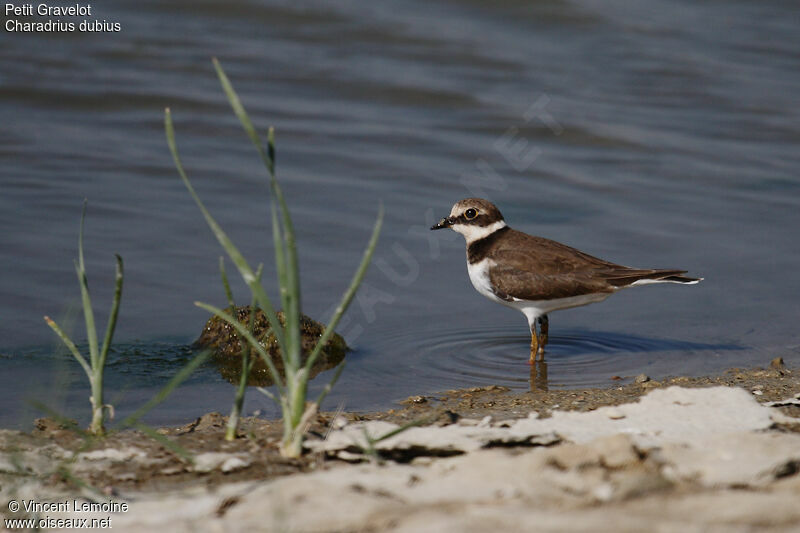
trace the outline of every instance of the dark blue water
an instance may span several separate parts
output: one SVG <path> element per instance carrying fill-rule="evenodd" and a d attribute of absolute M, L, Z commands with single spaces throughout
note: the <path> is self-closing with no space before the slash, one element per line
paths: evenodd
<path fill-rule="evenodd" d="M 380 201 L 387 212 L 376 261 L 340 329 L 355 350 L 326 407 L 377 409 L 412 394 L 493 383 L 528 388 L 526 323 L 522 314 L 491 303 L 474 292 L 467 277 L 460 236 L 426 229 L 461 197 L 483 196 L 496 202 L 511 225 L 620 263 L 643 267 L 684 268 L 706 280 L 698 286 L 650 286 L 622 292 L 602 304 L 552 314 L 548 377 L 551 387 L 607 386 L 611 376 L 705 374 L 736 366 L 762 365 L 777 356 L 799 363 L 800 265 L 800 37 L 795 4 L 742 2 L 506 2 L 499 6 L 465 0 L 435 3 L 407 1 L 383 5 L 354 2 L 122 2 L 94 7 L 94 19 L 120 23 L 122 31 L 110 33 L 0 33 L 0 426 L 25 426 L 36 413 L 24 403 L 33 396 L 76 417 L 87 413 L 88 386 L 76 362 L 54 351 L 55 337 L 41 319 L 46 314 L 71 323 L 75 339 L 82 340 L 78 287 L 73 268 L 82 199 L 90 200 L 86 231 L 87 267 L 98 320 L 104 325 L 113 286 L 113 252 L 125 258 L 126 280 L 107 395 L 122 415 L 144 402 L 190 357 L 185 346 L 198 335 L 207 315 L 192 302 L 225 303 L 216 266 L 221 250 L 177 177 L 163 137 L 163 108 L 171 107 L 184 162 L 201 197 L 254 264 L 262 261 L 274 295 L 268 200 L 264 169 L 228 107 L 209 60 L 219 57 L 259 127 L 277 128 L 278 171 L 297 226 L 306 314 L 325 318 L 347 285 L 370 231 Z M 181 422 L 210 410 L 228 411 L 233 388 L 207 365 L 150 417 L 155 423 Z M 247 409 L 276 413 L 269 401 L 253 392 Z M 249 300 L 241 282 L 233 283 L 241 304 Z"/>

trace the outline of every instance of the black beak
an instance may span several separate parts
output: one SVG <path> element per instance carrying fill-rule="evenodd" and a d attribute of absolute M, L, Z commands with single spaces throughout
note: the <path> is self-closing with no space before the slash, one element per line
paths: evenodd
<path fill-rule="evenodd" d="M 430 228 L 431 230 L 435 230 L 448 228 L 452 226 L 455 222 L 455 217 L 445 217 L 447 218 L 442 218 L 439 222 Z"/>

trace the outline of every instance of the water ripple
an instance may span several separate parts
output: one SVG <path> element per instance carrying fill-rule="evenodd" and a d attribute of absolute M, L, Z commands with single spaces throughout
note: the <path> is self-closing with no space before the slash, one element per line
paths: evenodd
<path fill-rule="evenodd" d="M 655 338 L 604 331 L 580 330 L 566 330 L 550 336 L 546 356 L 546 365 L 532 365 L 528 364 L 530 336 L 519 334 L 519 327 L 509 326 L 501 328 L 437 329 L 424 332 L 400 333 L 386 337 L 385 342 L 406 352 L 406 358 L 415 368 L 425 383 L 458 387 L 497 384 L 517 389 L 550 387 L 559 388 L 586 387 L 610 384 L 613 376 L 630 377 L 639 373 L 654 360 L 670 355 L 709 351 L 714 352 L 743 349 L 733 344 L 706 344 L 673 339 Z"/>

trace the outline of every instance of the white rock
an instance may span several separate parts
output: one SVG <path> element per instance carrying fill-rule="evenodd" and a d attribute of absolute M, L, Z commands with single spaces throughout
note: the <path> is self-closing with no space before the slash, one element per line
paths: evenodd
<path fill-rule="evenodd" d="M 222 472 L 228 472 L 249 466 L 250 460 L 235 454 L 219 452 L 207 452 L 195 456 L 194 461 L 193 470 L 197 472 L 206 473 L 219 468 Z"/>
<path fill-rule="evenodd" d="M 81 453 L 77 456 L 79 460 L 97 461 L 106 460 L 114 462 L 122 462 L 134 459 L 139 459 L 147 457 L 147 454 L 141 449 L 133 447 L 127 447 L 129 448 L 118 449 L 110 448 Z"/>
<path fill-rule="evenodd" d="M 789 398 L 782 400 L 769 402 L 765 402 L 763 405 L 770 407 L 780 407 L 787 406 L 800 405 L 800 396 L 797 396 L 793 398 Z"/>
<path fill-rule="evenodd" d="M 235 457 L 231 457 L 226 460 L 221 464 L 220 469 L 222 472 L 227 473 L 246 468 L 251 465 L 251 460 L 249 459 L 246 460 L 240 457 L 236 456 Z"/>
<path fill-rule="evenodd" d="M 636 446 L 649 447 L 672 443 L 685 443 L 711 436 L 739 431 L 754 431 L 766 429 L 774 423 L 777 415 L 760 405 L 744 389 L 721 387 L 694 389 L 671 387 L 652 391 L 637 402 L 618 406 L 600 408 L 590 412 L 570 412 L 554 411 L 549 419 L 527 418 L 508 422 L 500 426 L 487 426 L 491 419 L 486 417 L 476 427 L 457 424 L 444 427 L 413 427 L 392 437 L 373 444 L 380 450 L 421 448 L 439 452 L 458 451 L 467 452 L 498 444 L 552 444 L 560 438 L 577 443 L 586 443 L 602 437 L 621 433 L 629 435 Z M 359 424 L 352 424 L 341 430 L 331 432 L 325 441 L 307 441 L 306 446 L 314 451 L 330 451 L 345 450 L 356 452 L 369 447 L 363 432 L 375 439 L 396 429 L 397 425 L 382 421 L 372 421 Z"/>
<path fill-rule="evenodd" d="M 505 444 L 549 445 L 561 440 L 551 432 L 545 431 L 540 433 L 532 432 L 524 434 L 511 432 L 508 427 L 474 426 L 465 426 L 453 424 L 445 427 L 413 427 L 389 438 L 373 443 L 374 447 L 379 450 L 395 450 L 426 449 L 432 452 L 468 452 L 492 445 Z M 331 432 L 325 441 L 306 441 L 305 446 L 315 452 L 325 451 L 329 452 L 343 450 L 350 452 L 368 449 L 369 445 L 364 434 L 368 434 L 373 440 L 396 429 L 400 426 L 381 421 L 371 421 L 366 423 L 352 424 L 342 430 Z"/>
<path fill-rule="evenodd" d="M 670 464 L 669 472 L 663 472 L 674 480 L 688 480 L 712 487 L 728 487 L 759 486 L 773 481 L 781 468 L 792 462 L 800 462 L 800 435 L 787 433 L 756 433 L 749 432 L 712 436 L 689 445 L 667 445 L 660 452 L 660 459 Z"/>
<path fill-rule="evenodd" d="M 613 420 L 617 420 L 625 418 L 626 416 L 623 412 L 618 409 L 617 409 L 612 408 L 605 412 L 605 413 L 607 417 Z"/>
<path fill-rule="evenodd" d="M 683 443 L 709 436 L 737 431 L 755 431 L 769 428 L 774 421 L 769 410 L 764 408 L 745 390 L 738 388 L 718 387 L 699 389 L 671 387 L 652 391 L 637 402 L 613 407 L 603 407 L 590 412 L 569 412 L 555 411 L 550 418 L 539 420 L 520 419 L 509 430 L 518 435 L 542 434 L 550 431 L 572 442 L 585 443 L 603 436 L 619 433 L 629 434 L 637 446 L 654 446 L 666 443 Z M 624 415 L 624 418 L 610 419 L 609 413 L 614 416 Z"/>

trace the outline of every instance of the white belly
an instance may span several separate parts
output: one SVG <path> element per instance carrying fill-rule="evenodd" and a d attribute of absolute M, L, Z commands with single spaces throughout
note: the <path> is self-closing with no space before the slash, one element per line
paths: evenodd
<path fill-rule="evenodd" d="M 600 302 L 604 300 L 613 293 L 595 293 L 577 296 L 547 300 L 531 301 L 519 300 L 515 300 L 508 302 L 503 302 L 508 306 L 517 309 L 524 314 L 531 326 L 537 318 L 553 311 L 587 305 L 593 303 Z"/>
<path fill-rule="evenodd" d="M 510 301 L 503 300 L 495 295 L 491 287 L 488 269 L 492 266 L 487 258 L 477 263 L 468 265 L 468 271 L 470 279 L 474 287 L 480 294 L 493 301 L 518 310 L 526 316 L 530 327 L 538 317 L 553 311 L 586 305 L 604 300 L 613 293 L 597 293 L 556 299 L 532 301 L 514 299 Z"/>

